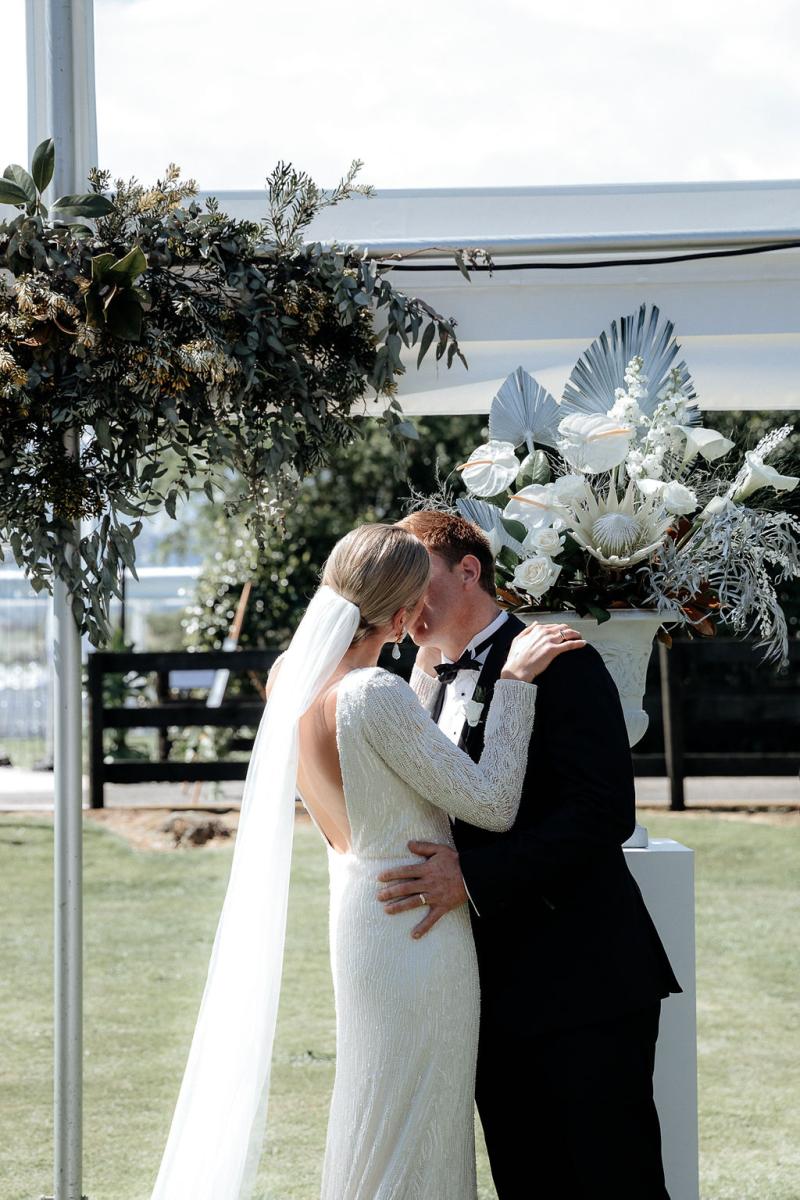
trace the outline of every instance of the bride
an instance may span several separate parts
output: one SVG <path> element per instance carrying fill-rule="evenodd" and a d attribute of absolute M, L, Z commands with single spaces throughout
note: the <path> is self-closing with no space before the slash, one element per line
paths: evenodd
<path fill-rule="evenodd" d="M 490 830 L 510 829 L 518 809 L 534 715 L 536 688 L 532 681 L 556 655 L 584 644 L 572 630 L 560 641 L 559 626 L 531 626 L 515 637 L 488 712 L 484 753 L 476 764 L 438 729 L 404 680 L 376 666 L 383 644 L 400 641 L 422 608 L 430 567 L 427 550 L 413 535 L 392 525 L 361 526 L 338 541 L 325 565 L 323 579 L 287 650 L 274 667 L 248 770 L 229 880 L 189 1056 L 152 1200 L 246 1200 L 252 1191 L 265 1129 L 271 1055 L 280 985 L 295 797 L 297 790 L 327 845 L 331 883 L 330 947 L 336 1005 L 337 1061 L 322 1179 L 323 1200 L 474 1200 L 476 1194 L 473 1105 L 479 1010 L 478 974 L 467 908 L 451 911 L 421 940 L 413 940 L 414 910 L 387 919 L 376 899 L 379 873 L 408 860 L 408 840 L 452 843 L 448 814 Z"/>

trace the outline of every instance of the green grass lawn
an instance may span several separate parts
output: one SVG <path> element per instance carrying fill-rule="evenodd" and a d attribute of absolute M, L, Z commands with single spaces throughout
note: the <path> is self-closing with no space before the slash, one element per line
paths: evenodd
<path fill-rule="evenodd" d="M 720 819 L 647 815 L 652 835 L 675 837 L 697 849 L 699 1066 L 702 1200 L 796 1200 L 800 1195 L 800 1160 L 797 1135 L 798 1019 L 797 869 L 800 829 Z M 149 1200 L 188 1050 L 230 862 L 231 847 L 169 853 L 136 851 L 114 834 L 85 823 L 85 1031 L 84 1190 L 91 1200 Z M 52 825 L 43 818 L 9 813 L 0 817 L 0 864 L 5 912 L 0 943 L 3 1049 L 0 1064 L 0 1197 L 4 1200 L 34 1200 L 52 1191 Z M 315 830 L 302 825 L 297 828 L 286 967 L 273 1076 L 269 1138 L 262 1163 L 258 1200 L 316 1200 L 335 1050 L 331 987 L 327 959 L 327 882 L 325 854 Z M 494 1197 L 482 1152 L 480 1162 L 482 1200 Z"/>

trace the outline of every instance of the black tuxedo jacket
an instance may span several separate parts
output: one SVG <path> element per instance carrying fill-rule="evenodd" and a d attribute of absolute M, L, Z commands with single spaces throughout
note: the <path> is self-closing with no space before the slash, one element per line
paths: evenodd
<path fill-rule="evenodd" d="M 631 755 L 618 691 L 597 650 L 589 646 L 559 655 L 536 680 L 538 692 L 528 766 L 518 816 L 511 831 L 498 835 L 456 820 L 453 831 L 465 882 L 478 913 L 471 911 L 481 978 L 482 1022 L 497 1020 L 535 1033 L 613 1018 L 681 990 L 637 885 L 627 867 L 621 846 L 635 827 L 635 797 Z M 512 615 L 496 634 L 477 684 L 485 692 L 484 718 L 512 639 L 524 626 Z M 461 745 L 476 762 L 482 753 L 484 722 L 463 729 Z"/>

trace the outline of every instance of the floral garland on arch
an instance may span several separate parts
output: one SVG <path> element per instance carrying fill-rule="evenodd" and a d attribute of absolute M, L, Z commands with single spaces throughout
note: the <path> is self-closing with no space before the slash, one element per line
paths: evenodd
<path fill-rule="evenodd" d="M 5 542 L 37 592 L 52 589 L 56 575 L 68 585 L 74 619 L 96 646 L 110 637 L 109 605 L 113 595 L 120 596 L 123 566 L 135 574 L 136 541 L 146 518 L 163 509 L 174 519 L 178 500 L 202 488 L 211 500 L 237 475 L 247 486 L 226 507 L 228 517 L 240 511 L 261 547 L 290 504 L 304 478 L 323 467 L 333 452 L 357 438 L 364 396 L 383 397 L 382 421 L 398 450 L 418 432 L 404 417 L 394 392 L 405 369 L 400 350 L 417 346 L 417 365 L 430 349 L 438 362 L 464 361 L 453 322 L 423 300 L 397 290 L 387 276 L 391 267 L 373 263 L 356 247 L 304 241 L 309 225 L 320 210 L 372 189 L 356 183 L 358 160 L 335 188 L 327 192 L 289 164 L 279 163 L 267 178 L 263 218 L 257 222 L 228 217 L 212 197 L 199 204 L 195 184 L 172 165 L 153 188 L 92 169 L 88 192 L 43 202 L 54 173 L 54 144 L 50 138 L 37 147 L 29 170 L 11 163 L 0 178 L 0 205 L 11 205 L 12 215 L 0 213 L 0 562 Z M 87 521 L 87 531 L 77 538 L 75 520 Z"/>
<path fill-rule="evenodd" d="M 800 576 L 800 523 L 794 515 L 774 508 L 775 494 L 794 490 L 800 479 L 781 473 L 766 460 L 784 444 L 793 427 L 788 424 L 769 433 L 738 463 L 730 461 L 734 443 L 702 423 L 694 388 L 669 321 L 662 320 L 658 309 L 643 304 L 637 313 L 617 319 L 579 358 L 559 402 L 520 366 L 508 377 L 491 404 L 488 442 L 476 448 L 459 470 L 470 495 L 456 500 L 456 510 L 485 530 L 496 558 L 499 602 L 509 610 L 527 612 L 567 609 L 605 622 L 614 608 L 649 608 L 686 621 L 701 635 L 713 635 L 717 620 L 728 621 L 737 635 L 757 631 L 768 660 L 787 663 L 788 630 L 775 585 Z"/>

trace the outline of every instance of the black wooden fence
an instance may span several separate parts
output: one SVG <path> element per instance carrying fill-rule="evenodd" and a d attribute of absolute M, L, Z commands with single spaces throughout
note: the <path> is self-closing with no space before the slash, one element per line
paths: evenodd
<path fill-rule="evenodd" d="M 789 672 L 779 675 L 759 662 L 760 653 L 749 643 L 725 639 L 676 640 L 670 650 L 659 644 L 650 661 L 644 707 L 651 717 L 648 729 L 632 756 L 637 775 L 669 777 L 671 808 L 685 808 L 684 781 L 687 776 L 782 775 L 797 776 L 800 769 L 800 642 L 791 643 Z M 207 726 L 256 728 L 263 710 L 263 701 L 231 698 L 217 708 L 207 708 L 204 699 L 170 698 L 169 672 L 229 670 L 233 672 L 252 671 L 264 680 L 278 653 L 274 650 L 243 650 L 232 652 L 91 653 L 88 660 L 91 807 L 102 807 L 104 783 L 119 783 L 245 780 L 247 761 L 169 761 L 169 727 Z M 103 729 L 151 727 L 159 730 L 159 758 L 150 761 L 132 760 L 104 761 Z M 158 704 L 132 707 L 104 707 L 103 680 L 108 673 L 156 673 Z M 381 665 L 394 666 L 407 677 L 414 650 L 406 643 L 400 664 L 384 658 Z"/>
<path fill-rule="evenodd" d="M 217 708 L 206 707 L 205 700 L 170 699 L 169 674 L 175 671 L 213 671 L 225 669 L 235 672 L 254 670 L 264 681 L 279 652 L 275 650 L 242 650 L 235 652 L 94 652 L 88 656 L 90 807 L 103 808 L 104 783 L 179 782 L 245 780 L 248 763 L 240 761 L 168 761 L 169 743 L 167 732 L 170 727 L 215 726 L 225 728 L 256 727 L 263 712 L 263 702 L 257 699 L 229 699 Z M 103 701 L 103 676 L 127 672 L 156 673 L 158 704 L 149 706 L 105 707 Z M 105 762 L 103 730 L 111 728 L 156 728 L 159 732 L 159 759 L 145 761 L 128 759 Z"/>

